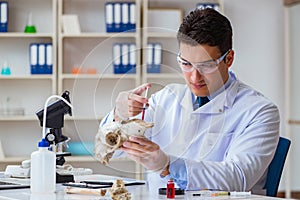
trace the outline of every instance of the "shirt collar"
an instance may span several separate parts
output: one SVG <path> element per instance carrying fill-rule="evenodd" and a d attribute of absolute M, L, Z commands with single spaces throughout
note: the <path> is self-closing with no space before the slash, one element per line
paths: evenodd
<path fill-rule="evenodd" d="M 234 74 L 232 73 L 234 72 L 229 71 L 228 74 L 229 74 L 229 78 L 228 79 L 223 86 L 216 91 L 212 94 L 208 96 L 207 96 L 209 100 L 211 100 L 221 93 L 228 88 L 235 79 L 236 79 Z M 192 102 L 195 102 L 197 97 L 197 96 L 192 93 L 192 98 L 193 98 Z"/>

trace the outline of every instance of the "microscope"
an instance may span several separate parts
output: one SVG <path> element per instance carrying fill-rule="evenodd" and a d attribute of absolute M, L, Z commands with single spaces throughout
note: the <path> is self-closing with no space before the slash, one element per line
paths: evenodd
<path fill-rule="evenodd" d="M 68 152 L 64 152 L 64 147 L 67 146 L 67 142 L 71 139 L 62 134 L 62 129 L 64 125 L 64 115 L 67 114 L 72 115 L 71 107 L 66 104 L 63 100 L 59 99 L 47 106 L 46 123 L 46 128 L 50 131 L 46 135 L 45 139 L 51 144 L 52 151 L 56 153 L 56 165 L 63 165 L 65 162 L 64 156 L 69 156 L 72 154 Z M 63 174 L 56 173 L 56 182 L 59 183 L 70 182 L 74 182 L 74 177 L 70 174 Z M 40 126 L 43 126 L 43 119 L 44 109 L 42 109 L 38 111 L 37 110 L 36 114 L 40 122 Z M 70 103 L 69 91 L 65 91 L 62 95 L 62 99 L 63 98 Z"/>

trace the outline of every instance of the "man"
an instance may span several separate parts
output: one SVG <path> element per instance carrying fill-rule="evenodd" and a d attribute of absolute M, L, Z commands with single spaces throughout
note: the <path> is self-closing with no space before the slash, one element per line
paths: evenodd
<path fill-rule="evenodd" d="M 147 179 L 153 192 L 157 192 L 158 188 L 165 187 L 168 179 L 173 178 L 178 187 L 188 190 L 215 189 L 230 191 L 251 191 L 255 193 L 263 194 L 266 177 L 267 169 L 274 155 L 279 137 L 279 113 L 277 107 L 261 94 L 243 83 L 229 70 L 234 60 L 234 52 L 232 48 L 232 28 L 229 20 L 213 9 L 196 9 L 184 18 L 177 35 L 180 50 L 177 59 L 185 79 L 186 85 L 178 84 L 172 84 L 152 95 L 149 101 L 141 95 L 151 84 L 145 84 L 131 91 L 121 92 L 116 101 L 116 108 L 101 122 L 100 126 L 111 120 L 122 120 L 140 114 L 145 103 L 148 107 L 145 113 L 145 121 L 154 121 L 154 127 L 146 133 L 146 138 L 130 137 L 130 141 L 124 143 L 121 150 L 127 153 L 130 158 L 141 164 L 148 170 Z M 205 100 L 202 106 L 197 105 Z"/>

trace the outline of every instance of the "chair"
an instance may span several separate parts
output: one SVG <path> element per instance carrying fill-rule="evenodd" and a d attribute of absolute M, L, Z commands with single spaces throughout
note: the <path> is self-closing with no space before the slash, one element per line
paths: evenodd
<path fill-rule="evenodd" d="M 264 188 L 266 189 L 266 194 L 267 196 L 276 197 L 278 188 L 280 181 L 283 169 L 288 152 L 291 142 L 290 140 L 282 137 L 280 137 L 279 140 L 274 157 L 270 164 L 268 168 L 267 178 L 266 183 Z"/>

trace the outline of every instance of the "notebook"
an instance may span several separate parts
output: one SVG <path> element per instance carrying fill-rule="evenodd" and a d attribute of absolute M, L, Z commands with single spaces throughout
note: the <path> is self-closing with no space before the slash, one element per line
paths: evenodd
<path fill-rule="evenodd" d="M 0 190 L 9 189 L 13 189 L 26 188 L 30 188 L 30 179 L 26 179 L 12 178 L 0 178 Z"/>

